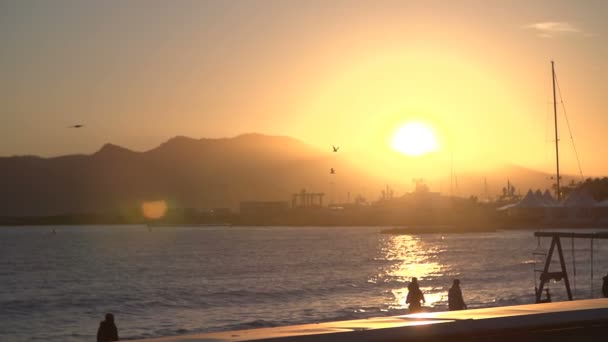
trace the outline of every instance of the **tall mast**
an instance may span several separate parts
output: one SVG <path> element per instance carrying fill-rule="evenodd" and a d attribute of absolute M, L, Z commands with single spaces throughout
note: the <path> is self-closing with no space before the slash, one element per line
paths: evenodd
<path fill-rule="evenodd" d="M 557 110 L 556 91 L 555 72 L 554 65 L 554 61 L 551 61 L 552 71 L 553 100 L 554 114 L 555 143 L 556 161 L 557 183 L 556 181 L 557 189 L 556 188 L 557 201 L 561 201 L 560 175 L 559 162 L 558 128 L 557 121 Z"/>
<path fill-rule="evenodd" d="M 487 177 L 484 177 L 484 191 L 485 201 L 488 202 L 489 202 L 488 185 L 487 181 Z"/>
<path fill-rule="evenodd" d="M 451 153 L 450 168 L 450 196 L 453 197 L 454 195 L 454 181 L 453 162 L 453 152 Z"/>

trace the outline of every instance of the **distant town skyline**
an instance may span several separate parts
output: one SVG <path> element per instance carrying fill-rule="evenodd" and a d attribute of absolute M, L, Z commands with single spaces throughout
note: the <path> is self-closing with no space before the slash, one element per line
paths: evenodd
<path fill-rule="evenodd" d="M 608 56 L 608 3 L 601 1 L 330 1 L 260 1 L 234 2 L 212 1 L 135 1 L 3 1 L 0 5 L 0 72 L 1 156 L 20 155 L 52 156 L 81 153 L 90 154 L 109 142 L 137 151 L 150 150 L 173 136 L 218 138 L 253 132 L 294 137 L 323 150 L 340 145 L 339 157 L 361 163 L 372 171 L 417 176 L 428 173 L 470 170 L 504 164 L 515 164 L 550 172 L 554 166 L 552 127 L 550 61 L 555 59 L 559 85 L 585 175 L 608 175 L 608 163 L 599 157 L 602 146 L 608 143 L 608 119 L 603 106 L 608 70 L 602 67 Z M 414 156 L 403 155 L 389 145 L 402 124 L 413 121 L 431 126 L 437 141 L 430 153 Z M 562 112 L 559 113 L 563 171 L 569 174 L 579 173 Z M 68 128 L 81 123 L 84 127 Z"/>

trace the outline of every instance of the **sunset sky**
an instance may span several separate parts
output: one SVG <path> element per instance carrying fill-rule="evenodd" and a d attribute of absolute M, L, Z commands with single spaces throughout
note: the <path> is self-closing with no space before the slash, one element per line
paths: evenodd
<path fill-rule="evenodd" d="M 482 168 L 511 163 L 550 172 L 554 163 L 552 134 L 550 61 L 555 59 L 558 80 L 585 175 L 608 175 L 608 160 L 602 155 L 608 142 L 607 80 L 608 42 L 608 1 L 180 1 L 0 1 L 0 97 L 2 156 L 29 154 L 45 156 L 95 152 L 107 141 L 138 151 L 147 150 L 178 134 L 198 138 L 228 137 L 249 132 L 292 136 L 325 151 L 338 144 L 344 157 L 398 173 L 413 169 L 423 172 L 452 164 L 460 170 Z M 389 145 L 400 125 L 409 121 L 423 122 L 435 132 L 438 148 L 430 154 L 414 157 L 395 152 Z M 562 112 L 560 126 L 563 167 L 566 173 L 578 173 Z M 82 129 L 67 129 L 73 124 L 85 124 Z"/>

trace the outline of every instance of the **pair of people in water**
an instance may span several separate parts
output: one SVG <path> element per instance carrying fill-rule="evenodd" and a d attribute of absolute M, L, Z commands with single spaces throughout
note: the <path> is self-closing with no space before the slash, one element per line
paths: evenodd
<path fill-rule="evenodd" d="M 406 304 L 408 304 L 409 309 L 411 313 L 421 312 L 422 308 L 422 303 L 425 303 L 424 295 L 420 289 L 418 283 L 417 278 L 414 277 L 408 286 L 408 293 L 406 299 Z M 454 279 L 451 287 L 448 292 L 448 304 L 450 312 L 451 311 L 468 309 L 463 299 L 462 292 L 460 288 L 460 279 Z"/>

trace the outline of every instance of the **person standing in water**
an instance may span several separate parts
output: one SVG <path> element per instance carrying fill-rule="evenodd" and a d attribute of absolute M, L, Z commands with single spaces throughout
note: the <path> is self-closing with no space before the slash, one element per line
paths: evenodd
<path fill-rule="evenodd" d="M 425 299 L 423 294 L 419 287 L 419 285 L 416 277 L 413 277 L 412 280 L 408 286 L 408 293 L 406 299 L 406 304 L 409 304 L 408 308 L 411 313 L 421 312 L 421 302 L 425 304 Z"/>
<path fill-rule="evenodd" d="M 97 333 L 97 342 L 109 342 L 118 341 L 119 339 L 118 335 L 117 328 L 114 322 L 114 315 L 108 312 L 105 316 L 105 320 L 101 321 Z"/>
<path fill-rule="evenodd" d="M 460 286 L 460 279 L 454 279 L 453 284 L 448 293 L 448 303 L 450 311 L 463 310 L 468 309 L 463 299 L 462 292 Z"/>

